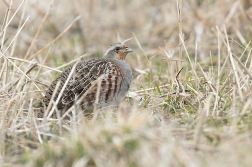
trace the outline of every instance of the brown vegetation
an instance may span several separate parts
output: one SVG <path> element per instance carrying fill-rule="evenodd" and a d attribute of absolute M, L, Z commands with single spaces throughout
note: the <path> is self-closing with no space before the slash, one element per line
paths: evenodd
<path fill-rule="evenodd" d="M 0 39 L 0 162 L 3 166 L 106 166 L 140 166 L 145 167 L 160 166 L 252 166 L 252 119 L 251 75 L 252 62 L 251 54 L 252 22 L 252 1 L 183 0 L 142 0 L 100 1 L 78 0 L 74 1 L 60 0 L 43 1 L 31 0 L 17 0 L 11 1 L 1 0 L 0 5 L 1 22 Z M 128 96 L 122 101 L 117 109 L 105 109 L 86 116 L 73 109 L 66 115 L 67 119 L 55 118 L 37 119 L 35 114 L 46 89 L 61 71 L 81 58 L 101 57 L 103 53 L 110 44 L 132 37 L 135 38 L 127 43 L 134 51 L 126 60 L 131 66 L 134 72 L 133 82 Z"/>

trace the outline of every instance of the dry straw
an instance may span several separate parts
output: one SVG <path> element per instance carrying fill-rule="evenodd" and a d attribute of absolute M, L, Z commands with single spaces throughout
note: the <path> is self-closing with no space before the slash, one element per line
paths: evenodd
<path fill-rule="evenodd" d="M 252 144 L 251 124 L 252 120 L 251 85 L 252 72 L 251 45 L 251 21 L 252 5 L 251 1 L 214 1 L 210 0 L 200 1 L 196 0 L 158 1 L 87 1 L 42 1 L 24 0 L 19 2 L 2 0 L 0 4 L 1 23 L 0 42 L 0 162 L 4 166 L 151 166 L 251 166 Z M 78 109 L 78 102 L 62 115 L 57 111 L 55 105 L 61 96 L 64 86 L 56 101 L 51 101 L 44 117 L 40 119 L 36 117 L 36 111 L 41 106 L 40 102 L 46 89 L 62 70 L 71 64 L 76 64 L 82 59 L 93 57 L 101 57 L 107 46 L 122 39 L 128 39 L 124 41 L 135 51 L 125 60 L 131 65 L 133 72 L 133 82 L 128 96 L 115 108 L 95 109 L 94 113 L 87 115 Z M 98 80 L 90 89 L 100 85 Z M 134 40 L 128 38 L 133 35 Z"/>

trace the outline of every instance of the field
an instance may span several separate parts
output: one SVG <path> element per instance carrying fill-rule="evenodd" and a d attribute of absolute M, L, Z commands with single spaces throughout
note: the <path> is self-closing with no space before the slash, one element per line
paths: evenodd
<path fill-rule="evenodd" d="M 93 167 L 184 167 L 219 166 L 224 167 L 251 166 L 252 162 L 252 72 L 251 40 L 252 36 L 252 1 L 220 0 L 125 0 L 118 1 L 114 0 L 93 1 L 85 0 L 68 1 L 64 0 L 14 0 L 10 1 L 2 0 L 0 4 L 0 145 L 0 165 L 7 167 L 16 166 L 54 167 L 69 166 L 80 167 L 84 166 Z M 95 57 L 101 57 L 108 47 L 115 42 L 124 40 L 132 37 L 126 44 L 135 51 L 127 56 L 126 60 L 133 70 L 133 81 L 129 93 L 117 108 L 109 108 L 96 111 L 95 114 L 86 115 L 73 109 L 64 119 L 55 117 L 40 119 L 35 116 L 47 88 L 50 84 L 65 68 L 81 59 L 84 60 Z"/>

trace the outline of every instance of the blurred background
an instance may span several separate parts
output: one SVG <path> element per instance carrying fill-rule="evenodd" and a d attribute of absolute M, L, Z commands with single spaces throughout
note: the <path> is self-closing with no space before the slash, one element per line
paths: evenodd
<path fill-rule="evenodd" d="M 10 18 L 21 4 L 21 7 L 11 22 L 6 34 L 6 44 L 10 42 L 19 27 L 29 18 L 19 36 L 16 44 L 19 49 L 15 49 L 15 56 L 20 57 L 27 53 L 27 49 L 30 45 L 44 17 L 46 17 L 43 23 L 39 34 L 29 54 L 31 55 L 43 47 L 51 41 L 67 28 L 77 16 L 82 17 L 75 22 L 71 28 L 58 40 L 53 45 L 52 54 L 58 58 L 63 58 L 64 62 L 70 61 L 76 55 L 78 56 L 87 52 L 104 52 L 108 46 L 118 40 L 118 36 L 123 40 L 132 37 L 134 33 L 147 54 L 157 54 L 164 53 L 158 47 L 175 51 L 174 55 L 176 58 L 179 44 L 178 0 L 143 0 L 139 1 L 135 0 L 101 0 L 103 1 L 75 0 L 71 1 L 65 0 L 46 0 L 42 1 L 34 0 L 15 0 L 11 1 L 3 0 L 0 3 L 1 24 L 3 23 L 4 17 L 11 2 Z M 197 40 L 199 56 L 202 59 L 209 57 L 209 52 L 216 52 L 217 40 L 216 25 L 222 30 L 224 24 L 231 39 L 243 45 L 251 39 L 251 26 L 243 26 L 251 23 L 252 15 L 251 0 L 242 1 L 232 0 L 190 0 L 183 1 L 182 20 L 182 29 L 186 39 L 185 43 L 190 53 L 193 53 L 195 49 L 195 43 Z M 132 41 L 127 43 L 137 51 L 133 54 L 142 54 L 135 42 Z M 42 54 L 46 54 L 45 50 Z"/>

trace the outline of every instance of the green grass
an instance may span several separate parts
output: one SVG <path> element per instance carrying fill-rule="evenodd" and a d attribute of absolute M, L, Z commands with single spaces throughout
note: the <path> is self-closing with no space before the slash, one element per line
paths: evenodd
<path fill-rule="evenodd" d="M 251 27 L 252 19 L 251 15 L 252 5 L 250 1 L 231 1 L 200 0 L 180 1 L 183 5 L 181 18 L 182 22 L 178 23 L 178 10 L 176 1 L 135 0 L 109 1 L 18 1 L 4 1 L 0 2 L 1 25 L 0 34 L 0 157 L 0 165 L 5 166 L 84 166 L 97 167 L 104 166 L 137 167 L 170 166 L 252 166 L 252 136 L 251 59 L 251 42 L 252 34 Z M 133 70 L 133 80 L 129 95 L 119 104 L 118 108 L 100 110 L 97 118 L 92 114 L 86 115 L 80 114 L 75 118 L 71 112 L 65 120 L 51 119 L 40 120 L 36 118 L 35 113 L 48 86 L 70 62 L 82 56 L 83 60 L 95 57 L 101 57 L 105 51 L 112 43 L 132 37 L 135 37 L 127 43 L 134 51 L 125 58 Z M 180 29 L 184 35 L 185 41 L 181 42 L 179 37 Z M 178 76 L 180 67 L 184 68 Z"/>

